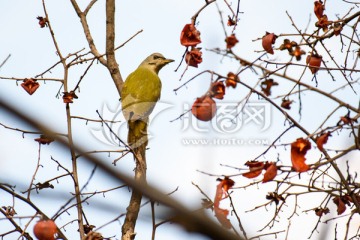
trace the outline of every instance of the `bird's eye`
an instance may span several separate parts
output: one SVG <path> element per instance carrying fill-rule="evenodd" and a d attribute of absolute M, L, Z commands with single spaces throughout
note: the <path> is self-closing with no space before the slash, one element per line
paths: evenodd
<path fill-rule="evenodd" d="M 154 61 L 155 60 L 158 59 L 162 59 L 162 57 L 157 55 L 153 56 Z"/>

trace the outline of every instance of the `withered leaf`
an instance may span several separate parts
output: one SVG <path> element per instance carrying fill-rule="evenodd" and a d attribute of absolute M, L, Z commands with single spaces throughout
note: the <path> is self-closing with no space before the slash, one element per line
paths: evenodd
<path fill-rule="evenodd" d="M 224 228 L 229 229 L 232 227 L 230 220 L 227 217 L 229 213 L 229 211 L 225 209 L 218 208 L 214 208 L 215 216 Z"/>
<path fill-rule="evenodd" d="M 324 16 L 323 15 L 325 8 L 321 0 L 319 1 L 315 1 L 314 4 L 314 12 L 317 18 L 320 19 Z"/>
<path fill-rule="evenodd" d="M 273 162 L 265 164 L 265 167 L 266 171 L 264 175 L 264 177 L 262 181 L 262 183 L 264 183 L 268 182 L 272 180 L 276 177 L 277 173 L 277 169 L 276 164 L 275 162 Z"/>
<path fill-rule="evenodd" d="M 211 200 L 204 198 L 200 199 L 202 200 L 202 204 L 201 202 L 203 208 L 208 209 L 213 208 L 213 202 Z"/>
<path fill-rule="evenodd" d="M 337 211 L 338 215 L 340 215 L 345 212 L 346 208 L 346 206 L 344 202 L 343 203 L 342 198 L 338 197 L 335 197 L 333 200 L 333 201 L 335 204 L 336 206 L 337 204 Z"/>
<path fill-rule="evenodd" d="M 302 138 L 298 138 L 296 141 L 291 144 L 291 159 L 293 168 L 298 172 L 304 172 L 308 170 L 309 170 L 309 166 L 306 164 L 305 163 L 306 159 L 305 156 L 308 150 L 311 149 L 311 143 L 307 140 Z"/>
<path fill-rule="evenodd" d="M 264 162 L 254 161 L 248 161 L 244 164 L 249 167 L 249 172 L 243 173 L 242 175 L 247 178 L 254 178 L 260 175 L 261 174 L 264 167 Z"/>
<path fill-rule="evenodd" d="M 265 51 L 270 54 L 274 54 L 273 48 L 272 46 L 275 42 L 277 37 L 278 36 L 273 33 L 266 32 L 266 33 L 262 38 L 262 45 Z"/>
<path fill-rule="evenodd" d="M 310 72 L 311 70 L 312 74 L 314 74 L 318 71 L 320 66 L 321 66 L 322 58 L 322 56 L 315 54 L 310 54 L 312 55 L 308 55 L 306 59 L 306 62 L 309 66 Z"/>
<path fill-rule="evenodd" d="M 329 135 L 330 136 L 331 136 L 330 132 L 325 132 L 327 133 L 324 133 L 316 139 L 316 143 L 319 150 L 321 151 L 325 150 L 323 148 L 323 145 L 327 143 Z"/>

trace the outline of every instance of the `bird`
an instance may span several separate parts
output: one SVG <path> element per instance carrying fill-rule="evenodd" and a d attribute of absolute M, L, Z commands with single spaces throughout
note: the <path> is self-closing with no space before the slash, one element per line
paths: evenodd
<path fill-rule="evenodd" d="M 147 128 L 149 121 L 149 116 L 152 112 L 161 95 L 161 90 L 162 86 L 161 81 L 158 75 L 160 70 L 166 65 L 174 61 L 174 60 L 165 58 L 161 53 L 153 53 L 143 60 L 136 70 L 129 74 L 124 83 L 121 92 L 121 98 L 122 112 L 128 124 L 128 145 L 133 149 L 141 147 L 145 149 L 148 143 L 147 134 Z"/>

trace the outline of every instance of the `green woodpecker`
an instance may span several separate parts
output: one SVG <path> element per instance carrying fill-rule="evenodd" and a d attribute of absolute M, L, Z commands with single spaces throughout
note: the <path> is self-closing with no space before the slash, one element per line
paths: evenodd
<path fill-rule="evenodd" d="M 121 93 L 121 99 L 123 115 L 128 122 L 129 131 L 128 134 L 128 144 L 134 149 L 141 146 L 146 147 L 147 143 L 147 128 L 149 116 L 153 110 L 157 102 L 160 98 L 161 90 L 161 82 L 158 74 L 161 68 L 167 64 L 175 60 L 167 59 L 160 53 L 153 53 L 144 60 L 135 71 L 128 76 L 123 86 Z"/>

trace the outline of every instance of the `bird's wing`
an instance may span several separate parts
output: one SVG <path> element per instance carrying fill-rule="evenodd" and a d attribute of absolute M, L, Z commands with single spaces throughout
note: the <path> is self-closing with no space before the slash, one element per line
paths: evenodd
<path fill-rule="evenodd" d="M 149 116 L 155 106 L 157 101 L 160 99 L 161 87 L 161 82 L 159 78 L 156 73 L 145 68 L 139 68 L 129 75 L 125 82 L 123 86 L 122 93 L 122 105 L 124 117 L 128 120 L 135 120 L 142 119 Z"/>

